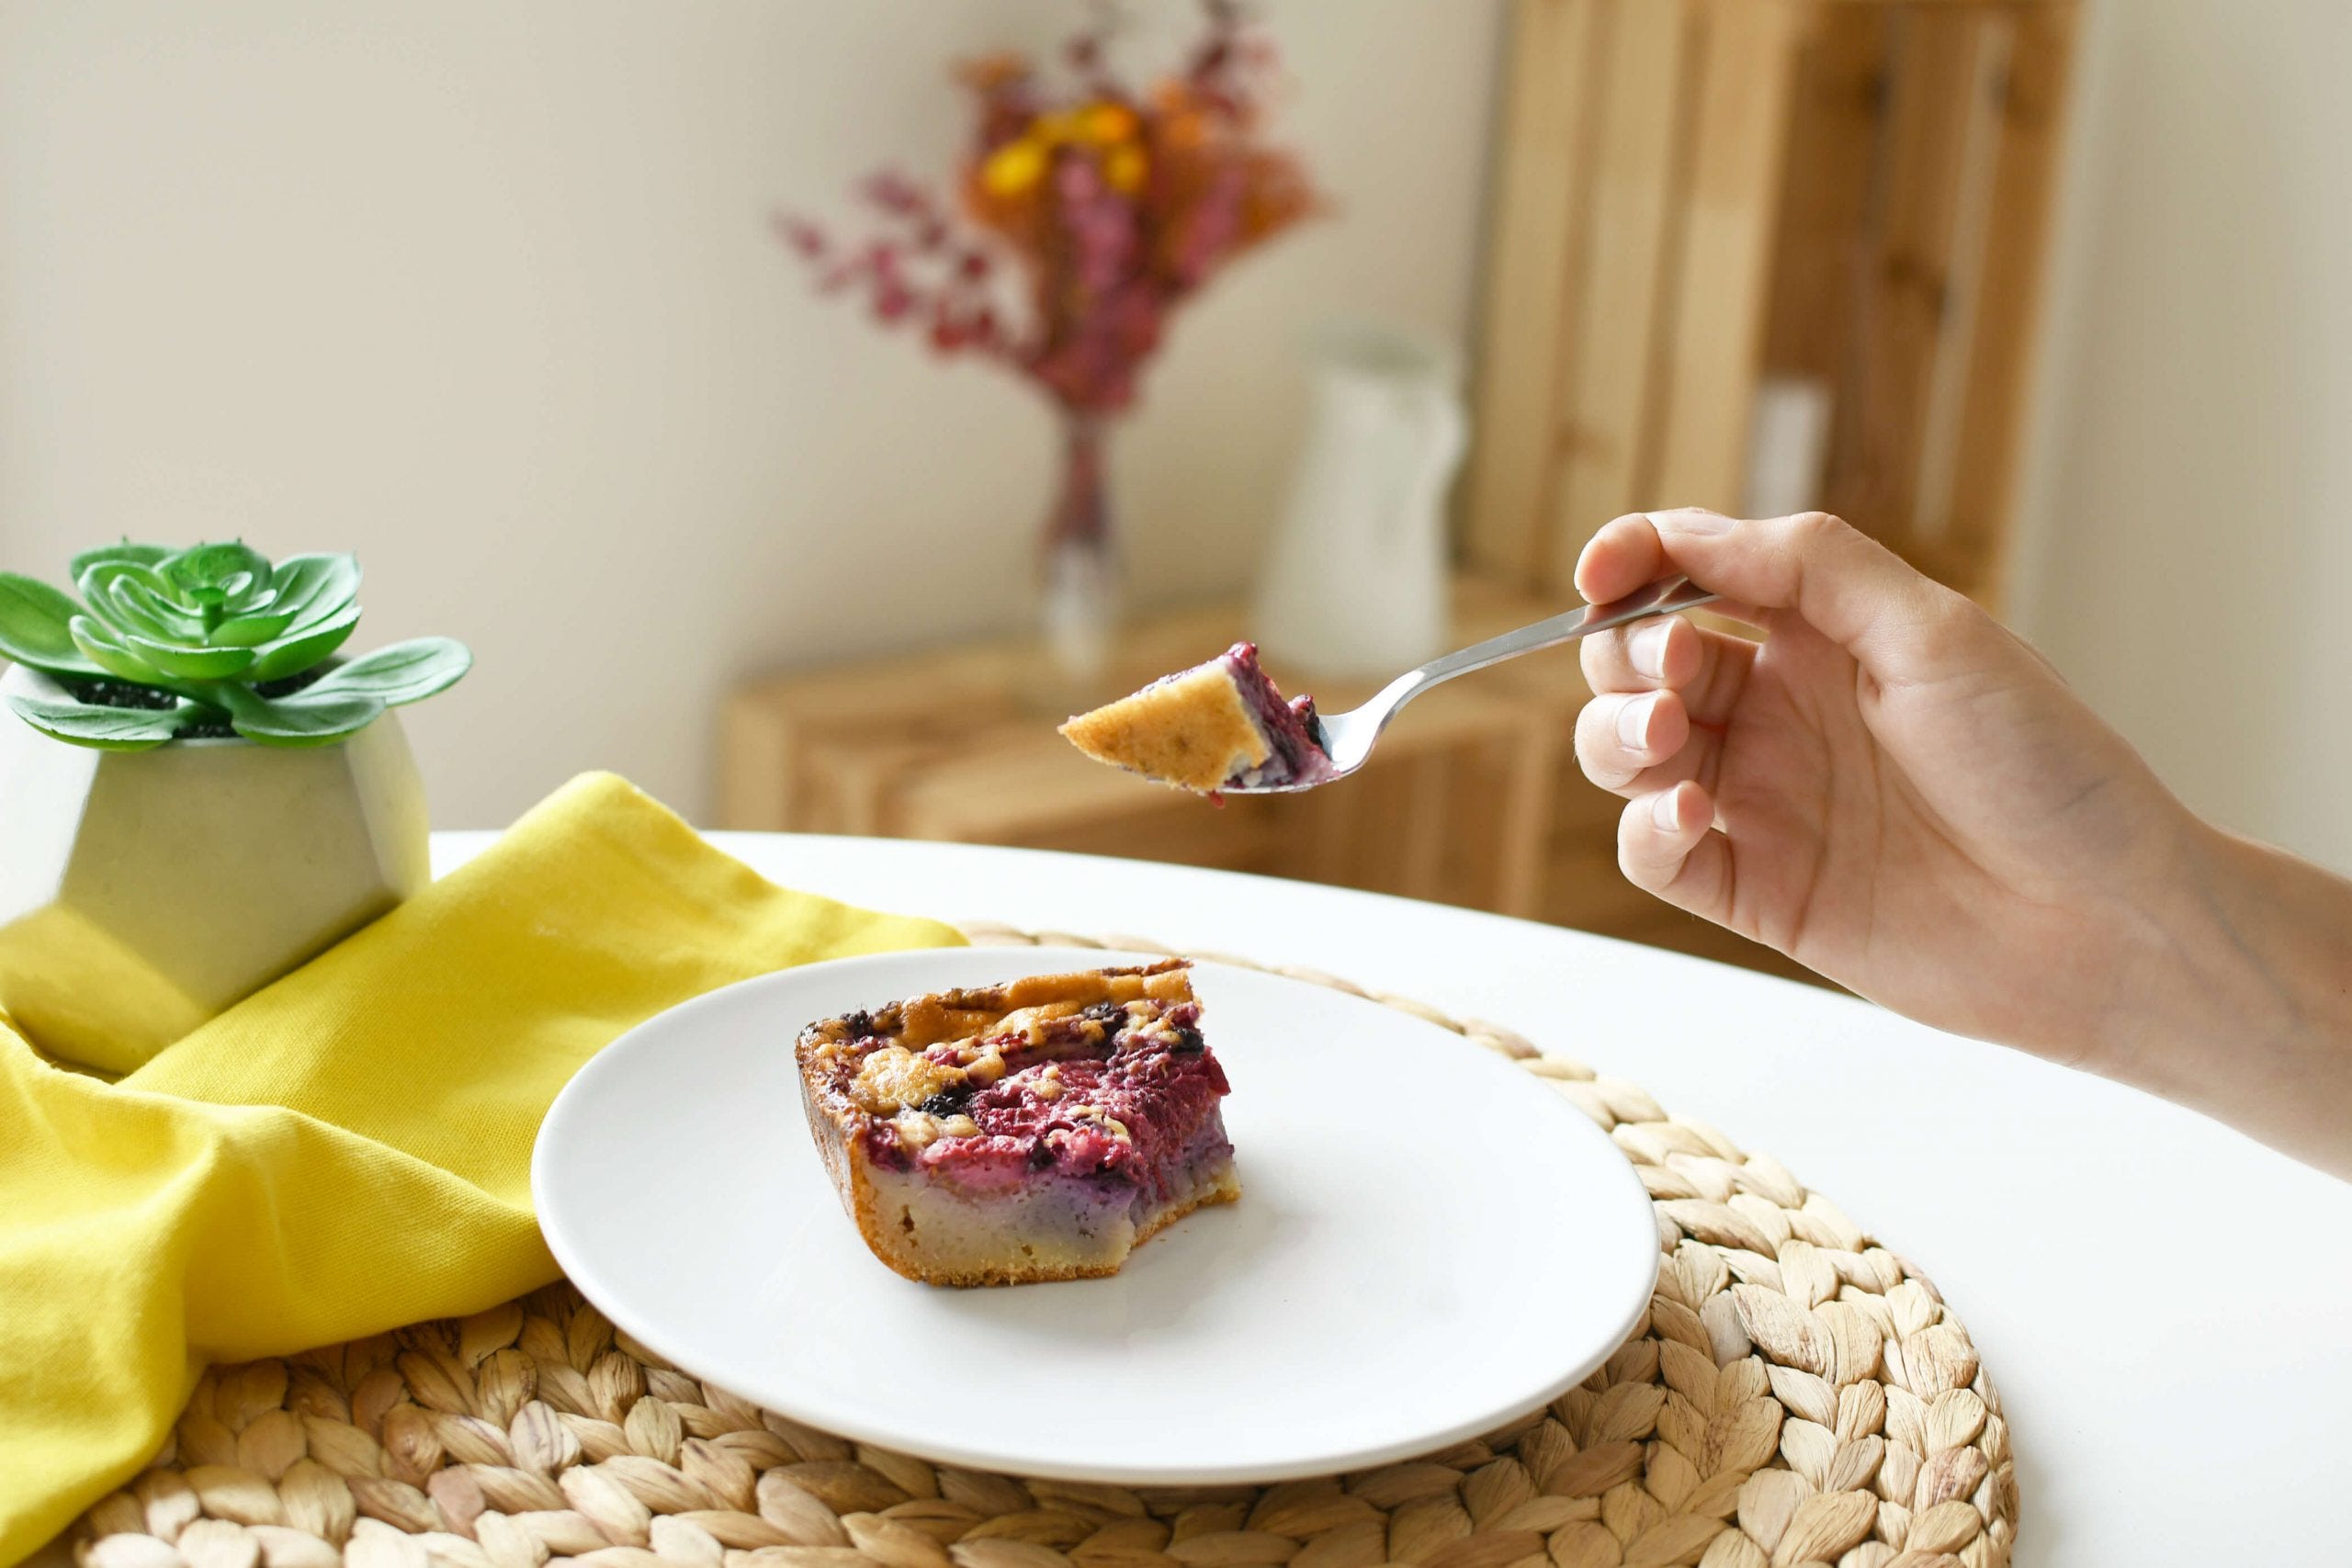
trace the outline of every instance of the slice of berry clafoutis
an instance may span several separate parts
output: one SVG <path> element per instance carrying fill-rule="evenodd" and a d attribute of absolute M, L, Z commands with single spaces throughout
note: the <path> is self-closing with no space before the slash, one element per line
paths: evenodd
<path fill-rule="evenodd" d="M 1161 678 L 1136 693 L 1067 721 L 1059 731 L 1086 755 L 1157 781 L 1203 794 L 1314 784 L 1332 777 L 1331 761 L 1311 698 L 1286 699 L 1259 666 L 1255 645 L 1244 642 L 1204 664 Z"/>
<path fill-rule="evenodd" d="M 996 987 L 933 994 L 808 1026 L 796 1046 L 806 1108 L 820 1154 L 850 1216 L 878 1259 L 904 1276 L 937 1286 L 996 1285 L 1113 1275 L 1136 1246 L 1200 1206 L 1234 1201 L 1240 1190 L 1219 1107 L 1228 1082 L 1204 1038 L 1186 963 L 1172 959 L 1154 965 L 1032 977 Z"/>

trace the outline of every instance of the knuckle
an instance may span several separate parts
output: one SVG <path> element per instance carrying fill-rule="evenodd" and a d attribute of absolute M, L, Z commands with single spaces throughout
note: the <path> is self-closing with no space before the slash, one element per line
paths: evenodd
<path fill-rule="evenodd" d="M 1943 584 L 1928 581 L 1918 614 L 1916 645 L 1921 656 L 1934 665 L 1957 660 L 1982 645 L 1986 635 L 1997 626 L 1987 611 L 1971 598 Z"/>
<path fill-rule="evenodd" d="M 1802 542 L 1817 546 L 1841 545 L 1862 536 L 1843 519 L 1826 512 L 1810 511 L 1793 514 L 1786 520 L 1790 532 Z"/>

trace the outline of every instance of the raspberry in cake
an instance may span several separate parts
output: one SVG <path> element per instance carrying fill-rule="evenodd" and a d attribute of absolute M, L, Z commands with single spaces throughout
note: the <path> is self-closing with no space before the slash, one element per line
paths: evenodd
<path fill-rule="evenodd" d="M 820 1153 L 850 1215 L 877 1258 L 904 1276 L 935 1285 L 994 1285 L 1112 1275 L 1135 1247 L 1198 1207 L 1236 1201 L 1240 1190 L 1218 1105 L 1229 1085 L 1200 1031 L 1200 1008 L 1182 959 L 1148 966 L 1039 976 L 998 987 L 938 993 L 808 1026 L 796 1045 L 805 1106 Z"/>
<path fill-rule="evenodd" d="M 1286 700 L 1258 665 L 1255 645 L 1243 641 L 1213 661 L 1158 680 L 1131 695 L 1072 718 L 1059 731 L 1087 755 L 1155 780 L 1200 793 L 1318 782 L 1330 774 L 1330 761 L 1311 697 Z"/>

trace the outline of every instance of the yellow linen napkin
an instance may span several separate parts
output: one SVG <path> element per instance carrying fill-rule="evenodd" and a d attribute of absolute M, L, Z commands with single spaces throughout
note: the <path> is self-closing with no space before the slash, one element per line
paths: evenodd
<path fill-rule="evenodd" d="M 148 1461 L 166 1436 L 203 1365 L 277 1355 L 495 1304 L 557 1277 L 530 1211 L 527 1168 L 536 1130 L 552 1097 L 582 1061 L 633 1024 L 690 996 L 773 969 L 857 953 L 961 942 L 952 927 L 864 911 L 770 885 L 617 777 L 590 774 L 549 797 L 475 861 L 112 1084 L 52 1066 L 0 1026 L 0 1563 L 15 1564 Z"/>

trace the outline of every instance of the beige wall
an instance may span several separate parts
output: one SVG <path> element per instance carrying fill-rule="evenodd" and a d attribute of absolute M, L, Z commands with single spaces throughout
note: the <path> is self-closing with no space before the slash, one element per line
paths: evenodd
<path fill-rule="evenodd" d="M 2094 703 L 2121 726 L 2191 803 L 2232 825 L 2352 871 L 2352 6 L 2340 0 L 2108 0 L 2094 19 L 2030 503 L 2018 618 Z"/>
<path fill-rule="evenodd" d="M 1025 392 L 975 367 L 944 370 L 809 292 L 767 236 L 765 214 L 786 200 L 841 213 L 845 185 L 880 162 L 939 168 L 963 129 L 943 64 L 992 44 L 1051 41 L 1081 8 L 1074 0 L 440 0 L 322 6 L 307 0 L 0 0 L 0 564 L 47 572 L 96 537 L 244 535 L 267 550 L 356 547 L 369 570 L 368 641 L 441 630 L 476 647 L 477 674 L 411 717 L 443 826 L 500 823 L 579 768 L 616 766 L 694 815 L 707 810 L 714 693 L 739 671 L 1022 625 L 1029 546 L 1048 485 L 1049 423 Z M 1375 311 L 1461 336 L 1471 304 L 1498 0 L 1275 0 L 1267 6 L 1297 78 L 1284 129 L 1314 155 L 1341 215 L 1253 262 L 1181 323 L 1117 464 L 1138 579 L 1180 596 L 1233 587 L 1251 565 L 1304 412 L 1290 342 L 1322 310 Z M 1151 0 L 1148 34 L 1181 32 L 1191 7 Z"/>

